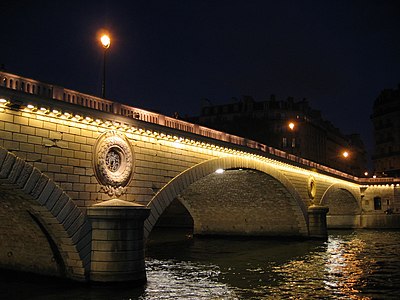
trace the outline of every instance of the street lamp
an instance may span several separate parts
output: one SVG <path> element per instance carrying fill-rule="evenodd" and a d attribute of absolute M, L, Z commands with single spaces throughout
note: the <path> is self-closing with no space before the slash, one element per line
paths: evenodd
<path fill-rule="evenodd" d="M 289 135 L 290 137 L 290 145 L 291 153 L 294 154 L 294 152 L 296 145 L 296 140 L 294 134 L 294 130 L 296 126 L 294 122 L 289 122 L 287 125 L 289 129 L 290 133 Z"/>
<path fill-rule="evenodd" d="M 111 42 L 110 38 L 107 34 L 103 34 L 100 39 L 102 45 L 104 49 L 103 64 L 103 72 L 102 91 L 102 98 L 104 98 L 105 100 L 106 82 L 106 54 L 107 50 L 110 46 Z"/>
<path fill-rule="evenodd" d="M 349 156 L 349 152 L 348 151 L 344 151 L 342 154 L 342 155 L 344 158 L 348 158 Z"/>

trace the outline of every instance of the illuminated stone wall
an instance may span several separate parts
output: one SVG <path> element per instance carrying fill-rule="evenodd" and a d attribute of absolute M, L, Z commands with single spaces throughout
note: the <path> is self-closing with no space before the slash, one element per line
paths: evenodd
<path fill-rule="evenodd" d="M 0 146 L 0 236 L 0 267 L 33 272 L 42 274 L 62 276 L 78 280 L 85 280 L 88 273 L 88 267 L 90 262 L 91 246 L 91 227 L 86 217 L 67 194 L 60 189 L 50 178 L 31 165 Z"/>
<path fill-rule="evenodd" d="M 300 200 L 305 208 L 313 204 L 317 205 L 324 204 L 323 199 L 327 190 L 334 185 L 341 185 L 341 189 L 350 191 L 355 202 L 367 206 L 363 211 L 369 211 L 367 202 L 362 202 L 358 183 L 333 177 L 328 174 L 298 165 L 263 154 L 254 150 L 162 126 L 51 99 L 40 99 L 26 94 L 21 99 L 21 105 L 1 105 L 0 110 L 0 145 L 35 167 L 45 174 L 73 199 L 74 203 L 84 211 L 88 207 L 116 197 L 125 201 L 148 205 L 152 199 L 157 203 L 157 192 L 168 187 L 182 194 L 184 190 L 176 187 L 174 179 L 188 170 L 210 160 L 221 158 L 228 158 L 248 161 L 245 168 L 258 170 L 272 176 Z M 95 169 L 93 163 L 99 155 L 98 150 L 95 146 L 101 136 L 108 132 L 115 132 L 122 136 L 126 137 L 132 148 L 132 178 L 118 195 L 110 193 L 109 187 L 95 176 Z M 158 218 L 173 199 L 168 199 L 164 205 L 151 215 L 153 225 Z M 315 181 L 315 198 L 310 197 L 310 177 Z M 337 210 L 332 205 L 340 205 L 341 201 L 335 201 L 335 195 L 329 203 L 333 211 Z M 231 163 L 232 168 L 239 167 L 240 164 Z"/>
<path fill-rule="evenodd" d="M 79 121 L 75 118 L 64 118 L 51 114 L 46 114 L 39 111 L 33 112 L 28 110 L 18 111 L 7 109 L 1 112 L 0 131 L 0 145 L 39 169 L 52 179 L 75 201 L 78 206 L 83 208 L 110 198 L 102 189 L 101 185 L 95 178 L 92 163 L 95 154 L 93 147 L 97 139 L 101 134 L 114 128 L 110 126 L 93 122 L 89 123 L 84 119 Z M 219 155 L 215 151 L 193 147 L 187 147 L 178 142 L 160 139 L 144 134 L 140 131 L 135 132 L 119 130 L 125 134 L 133 146 L 134 156 L 134 174 L 126 193 L 119 199 L 146 204 L 162 186 L 182 171 L 200 162 Z"/>
<path fill-rule="evenodd" d="M 145 279 L 143 244 L 160 217 L 175 199 L 181 201 L 193 218 L 195 234 L 259 235 L 288 235 L 326 237 L 326 227 L 319 224 L 317 220 L 325 220 L 326 204 L 331 210 L 331 224 L 347 227 L 399 227 L 400 210 L 399 181 L 388 185 L 379 185 L 380 179 L 364 180 L 263 145 L 187 123 L 174 122 L 159 114 L 147 115 L 141 121 L 130 115 L 113 114 L 117 105 L 107 103 L 103 111 L 96 105 L 88 107 L 48 97 L 35 95 L 0 87 L 0 218 L 0 232 L 7 232 L 0 239 L 0 266 L 10 266 L 45 274 L 63 274 L 67 277 L 86 281 L 90 275 L 98 281 L 120 281 L 125 271 L 130 272 L 132 281 Z M 17 184 L 19 174 L 23 174 L 21 165 L 30 170 L 26 175 L 33 189 L 27 189 L 25 183 Z M 134 240 L 121 229 L 122 224 L 136 234 Z M 376 210 L 373 199 L 380 196 L 381 208 Z M 119 216 L 127 216 L 130 210 L 132 217 L 121 223 Z M 24 244 L 36 253 L 34 259 Z M 134 259 L 128 249 L 137 249 Z M 216 170 L 226 170 L 221 174 L 216 174 Z M 114 254 L 116 248 L 124 250 Z"/>
<path fill-rule="evenodd" d="M 399 228 L 400 220 L 400 187 L 396 184 L 381 184 L 383 185 L 365 186 L 362 189 L 362 206 L 364 212 L 361 217 L 361 227 L 368 228 Z"/>
<path fill-rule="evenodd" d="M 262 235 L 266 236 L 270 235 L 291 236 L 307 235 L 304 216 L 298 204 L 283 184 L 272 177 L 259 171 L 244 169 L 226 170 L 223 174 L 212 173 L 195 182 L 186 189 L 182 195 L 181 200 L 190 212 L 194 220 L 194 230 L 195 234 L 246 235 Z"/>

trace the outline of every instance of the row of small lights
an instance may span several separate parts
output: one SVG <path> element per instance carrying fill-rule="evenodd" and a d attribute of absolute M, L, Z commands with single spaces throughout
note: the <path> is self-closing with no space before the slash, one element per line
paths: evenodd
<path fill-rule="evenodd" d="M 360 185 L 361 188 L 374 187 L 399 187 L 400 185 L 400 184 L 396 183 L 398 184 L 378 184 L 364 185 Z"/>
<path fill-rule="evenodd" d="M 61 118 L 62 119 L 69 119 L 73 121 L 79 121 L 90 124 L 93 123 L 99 126 L 114 129 L 122 129 L 129 133 L 138 133 L 142 135 L 173 142 L 178 149 L 180 144 L 185 144 L 191 146 L 195 146 L 227 153 L 244 156 L 249 156 L 261 160 L 271 162 L 280 166 L 289 167 L 293 171 L 294 168 L 301 170 L 302 169 L 277 160 L 270 159 L 259 155 L 229 148 L 207 143 L 196 141 L 189 139 L 156 132 L 119 123 L 120 122 L 105 121 L 101 119 L 94 119 L 90 117 L 86 117 L 76 114 L 75 115 L 68 112 L 62 112 L 55 109 L 51 110 L 45 107 L 38 107 L 28 103 L 25 110 L 29 111 Z M 0 105 L 7 107 L 11 102 L 3 98 L 0 98 Z M 390 186 L 387 184 L 385 185 L 365 185 L 360 187 L 376 186 L 381 187 Z M 221 174 L 225 171 L 222 169 L 217 169 L 216 174 Z M 400 184 L 396 184 L 397 188 Z M 390 185 L 394 187 L 394 184 Z"/>
<path fill-rule="evenodd" d="M 94 123 L 98 126 L 114 129 L 122 129 L 129 133 L 138 133 L 142 135 L 173 142 L 175 147 L 179 148 L 180 146 L 185 144 L 191 146 L 201 147 L 210 150 L 218 151 L 236 155 L 246 156 L 261 160 L 270 162 L 283 167 L 288 167 L 292 170 L 297 169 L 303 171 L 301 168 L 289 165 L 283 162 L 276 160 L 264 157 L 260 155 L 246 152 L 216 145 L 185 138 L 157 132 L 131 126 L 117 122 L 105 121 L 101 119 L 94 119 L 90 117 L 86 117 L 76 114 L 75 115 L 68 112 L 62 112 L 55 109 L 51 110 L 45 107 L 39 107 L 29 104 L 25 107 L 29 111 L 56 117 L 63 119 L 69 119 L 73 121 L 79 121 L 90 124 L 90 123 Z M 223 173 L 223 169 L 218 169 L 216 173 Z"/>
<path fill-rule="evenodd" d="M 171 141 L 177 144 L 185 144 L 195 146 L 199 146 L 207 149 L 221 151 L 236 154 L 243 155 L 256 156 L 255 154 L 245 153 L 247 152 L 227 148 L 212 144 L 197 141 L 193 141 L 195 140 L 176 136 L 143 129 L 113 121 L 99 119 L 95 119 L 90 117 L 85 117 L 78 114 L 72 114 L 68 112 L 63 112 L 59 110 L 55 109 L 51 109 L 44 107 L 40 107 L 29 104 L 23 110 L 51 116 L 52 117 L 58 117 L 65 120 L 80 121 L 89 124 L 95 124 L 98 126 L 114 129 L 121 129 L 127 132 L 132 133 L 138 133 L 142 135 L 165 140 Z M 0 98 L 0 105 L 7 107 L 11 102 L 3 98 Z"/>

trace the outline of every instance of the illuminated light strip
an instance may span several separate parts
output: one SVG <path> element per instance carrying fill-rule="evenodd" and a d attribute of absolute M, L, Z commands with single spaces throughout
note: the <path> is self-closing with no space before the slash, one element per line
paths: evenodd
<path fill-rule="evenodd" d="M 200 143 L 196 141 L 191 140 L 190 143 L 193 144 L 195 143 L 198 147 L 207 148 L 211 147 L 213 149 L 217 149 L 221 153 L 225 153 L 234 154 L 242 156 L 248 156 L 260 160 L 265 161 L 265 157 L 251 153 L 235 150 L 237 149 L 219 147 L 213 144 L 204 145 L 204 142 Z M 312 167 L 311 165 L 307 166 L 306 164 L 303 168 L 295 166 L 275 160 L 267 160 L 274 163 L 274 165 L 285 166 L 285 168 L 290 168 L 291 173 L 295 169 L 306 170 L 307 167 Z M 105 126 L 110 126 L 109 121 L 104 122 L 98 119 L 97 118 L 96 123 Z M 158 139 L 162 138 L 166 140 L 170 140 L 168 138 L 166 139 L 164 134 L 157 135 Z M 45 108 L 42 108 L 42 111 L 49 113 L 49 110 Z M 144 129 L 140 129 L 140 134 L 144 135 L 143 134 Z M 72 116 L 67 115 L 68 118 L 71 118 Z M 63 115 L 59 116 L 64 119 Z M 343 179 L 346 183 L 348 181 Z M 80 117 L 76 119 L 81 119 Z M 4 102 L 5 98 L 4 100 L 1 102 Z M 314 173 L 316 172 L 311 171 Z M 331 173 L 334 174 L 336 173 Z"/>
<path fill-rule="evenodd" d="M 119 129 L 134 132 L 141 135 L 155 136 L 159 139 L 167 141 L 178 142 L 181 146 L 185 145 L 193 147 L 200 147 L 206 149 L 211 149 L 220 153 L 225 153 L 229 155 L 234 155 L 245 156 L 273 166 L 277 166 L 279 169 L 288 171 L 292 173 L 299 173 L 304 175 L 308 175 L 312 174 L 316 177 L 334 179 L 341 182 L 358 186 L 360 185 L 349 182 L 345 179 L 339 179 L 310 170 L 305 169 L 308 166 L 300 167 L 291 165 L 284 162 L 262 156 L 258 154 L 250 153 L 244 151 L 217 145 L 194 140 L 176 136 L 172 136 L 168 134 L 155 132 L 141 128 L 136 128 L 136 127 L 109 121 L 109 120 L 104 121 L 100 119 L 95 120 L 89 116 L 85 117 L 78 115 L 74 116 L 68 112 L 62 112 L 54 109 L 51 111 L 47 108 L 43 107 L 39 108 L 31 104 L 26 107 L 33 113 L 49 113 L 51 112 L 61 119 L 67 118 L 75 122 L 94 122 L 100 126 L 105 127 L 114 126 Z M 400 184 L 396 184 L 396 186 L 400 186 Z"/>

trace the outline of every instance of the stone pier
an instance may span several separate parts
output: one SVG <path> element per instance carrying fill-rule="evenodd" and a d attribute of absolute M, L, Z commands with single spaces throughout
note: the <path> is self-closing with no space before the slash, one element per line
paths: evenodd
<path fill-rule="evenodd" d="M 328 235 L 327 226 L 326 216 L 329 210 L 329 208 L 328 207 L 312 205 L 308 208 L 309 220 L 309 237 L 311 238 L 326 239 Z"/>
<path fill-rule="evenodd" d="M 144 250 L 143 227 L 144 221 L 150 213 L 150 209 L 140 205 L 125 201 L 113 199 L 88 208 L 87 213 L 92 223 L 92 247 L 90 280 L 96 282 L 125 282 L 146 283 L 146 278 L 144 255 Z"/>

